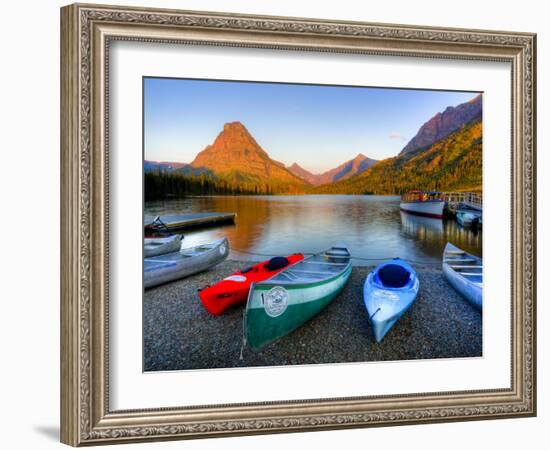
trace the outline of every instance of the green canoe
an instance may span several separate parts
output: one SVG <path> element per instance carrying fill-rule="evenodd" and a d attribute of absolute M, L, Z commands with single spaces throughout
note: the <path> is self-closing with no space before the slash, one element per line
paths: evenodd
<path fill-rule="evenodd" d="M 269 279 L 251 285 L 246 308 L 244 314 L 244 343 L 250 347 L 258 349 L 288 334 L 316 315 L 324 308 L 342 291 L 350 276 L 352 269 L 349 250 L 344 246 L 334 246 L 330 249 L 306 258 L 300 262 L 285 269 Z"/>

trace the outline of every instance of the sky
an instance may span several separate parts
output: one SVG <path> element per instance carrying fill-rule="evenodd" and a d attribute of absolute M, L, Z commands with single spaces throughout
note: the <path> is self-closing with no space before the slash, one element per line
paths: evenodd
<path fill-rule="evenodd" d="M 361 153 L 373 159 L 382 159 L 395 156 L 417 132 L 420 127 L 436 113 L 474 98 L 479 93 L 473 92 L 437 91 L 402 89 L 224 81 L 153 78 L 145 77 L 144 82 L 144 148 L 146 160 L 190 163 L 200 151 L 213 142 L 227 122 L 240 121 L 272 159 L 290 165 L 295 162 L 313 173 L 319 173 L 333 168 Z"/>

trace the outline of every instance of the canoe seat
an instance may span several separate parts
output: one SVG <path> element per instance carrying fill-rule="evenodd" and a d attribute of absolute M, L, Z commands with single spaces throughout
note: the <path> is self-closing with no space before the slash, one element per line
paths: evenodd
<path fill-rule="evenodd" d="M 398 288 L 405 286 L 408 282 L 410 277 L 410 273 L 403 267 L 399 265 L 393 264 L 388 264 L 379 269 L 378 273 L 378 277 L 384 286 Z"/>
<path fill-rule="evenodd" d="M 464 268 L 473 269 L 482 269 L 482 266 L 480 265 L 449 265 L 451 268 L 456 269 L 466 269 Z"/>

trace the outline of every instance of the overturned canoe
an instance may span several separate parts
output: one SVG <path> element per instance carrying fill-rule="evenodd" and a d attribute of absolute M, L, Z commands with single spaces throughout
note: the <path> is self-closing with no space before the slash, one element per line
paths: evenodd
<path fill-rule="evenodd" d="M 156 256 L 178 251 L 181 247 L 182 235 L 175 234 L 166 237 L 144 238 L 144 257 L 149 257 Z"/>
<path fill-rule="evenodd" d="M 148 288 L 179 279 L 208 269 L 224 260 L 228 256 L 229 250 L 229 244 L 226 238 L 222 238 L 211 243 L 200 245 L 175 252 L 144 259 L 144 287 Z"/>
<path fill-rule="evenodd" d="M 304 255 L 299 253 L 283 257 L 279 256 L 233 273 L 214 285 L 199 290 L 199 296 L 204 306 L 211 314 L 218 315 L 232 306 L 246 302 L 249 293 L 250 287 L 253 282 L 259 282 L 267 279 L 275 275 L 287 267 L 303 260 Z"/>
<path fill-rule="evenodd" d="M 367 276 L 364 285 L 364 301 L 373 330 L 376 341 L 380 342 L 397 321 L 410 307 L 414 302 L 417 296 L 419 288 L 419 281 L 416 273 L 412 267 L 404 261 L 398 258 L 378 266 Z"/>
<path fill-rule="evenodd" d="M 442 268 L 447 281 L 465 298 L 477 309 L 481 312 L 482 308 L 483 272 L 482 259 L 464 251 L 448 242 L 444 250 Z"/>
<path fill-rule="evenodd" d="M 295 264 L 286 268 L 267 280 L 252 284 L 250 290 L 244 316 L 244 338 L 245 344 L 253 348 L 260 348 L 288 334 L 312 318 L 328 305 L 344 288 L 351 274 L 352 268 L 349 250 L 344 246 L 334 246 L 326 251 L 310 256 Z"/>

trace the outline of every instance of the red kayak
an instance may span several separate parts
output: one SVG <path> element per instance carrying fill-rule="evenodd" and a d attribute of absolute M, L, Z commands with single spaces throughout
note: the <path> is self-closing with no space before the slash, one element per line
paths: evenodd
<path fill-rule="evenodd" d="M 219 315 L 227 309 L 234 305 L 246 302 L 250 288 L 252 282 L 257 282 L 265 280 L 273 276 L 289 266 L 303 260 L 304 255 L 299 253 L 290 255 L 286 257 L 276 257 L 234 273 L 215 284 L 199 290 L 199 296 L 203 304 L 208 311 L 215 315 Z"/>

